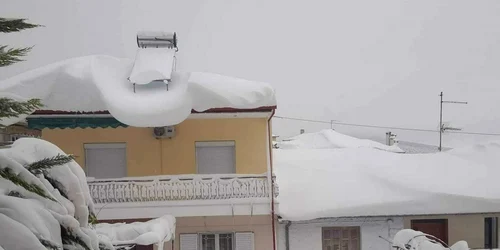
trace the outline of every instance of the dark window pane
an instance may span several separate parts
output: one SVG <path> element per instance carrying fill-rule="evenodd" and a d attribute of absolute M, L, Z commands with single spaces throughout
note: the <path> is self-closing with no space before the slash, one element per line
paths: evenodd
<path fill-rule="evenodd" d="M 347 229 L 343 229 L 342 232 L 342 238 L 345 238 L 343 239 L 348 238 L 349 238 L 349 230 Z"/>
<path fill-rule="evenodd" d="M 352 228 L 351 231 L 351 238 L 358 238 L 358 228 Z"/>
<path fill-rule="evenodd" d="M 323 238 L 326 239 L 330 239 L 331 237 L 331 230 L 327 229 L 324 229 L 323 232 Z"/>
<path fill-rule="evenodd" d="M 204 234 L 201 236 L 202 246 L 202 250 L 215 250 L 215 235 L 211 234 Z"/>
<path fill-rule="evenodd" d="M 332 238 L 334 238 L 339 239 L 340 237 L 340 230 L 338 229 L 334 229 L 332 232 Z"/>
<path fill-rule="evenodd" d="M 219 250 L 232 250 L 233 248 L 233 235 L 231 234 L 220 234 L 219 237 Z"/>

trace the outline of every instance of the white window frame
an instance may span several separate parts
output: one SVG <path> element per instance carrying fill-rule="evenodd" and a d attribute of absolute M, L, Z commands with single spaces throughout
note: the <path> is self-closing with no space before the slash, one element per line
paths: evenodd
<path fill-rule="evenodd" d="M 236 248 L 236 239 L 235 232 L 205 232 L 203 233 L 198 233 L 198 246 L 200 250 L 204 250 L 202 248 L 202 236 L 205 235 L 215 235 L 215 250 L 220 250 L 219 239 L 219 235 L 222 234 L 231 234 L 232 236 L 232 249 L 235 250 Z"/>
<path fill-rule="evenodd" d="M 200 147 L 227 147 L 231 146 L 234 147 L 234 155 L 233 170 L 233 174 L 237 173 L 236 172 L 236 145 L 235 141 L 232 141 L 228 140 L 226 141 L 196 141 L 195 144 L 195 155 L 196 169 L 196 173 L 199 173 L 198 156 L 197 148 Z"/>
<path fill-rule="evenodd" d="M 127 158 L 126 143 L 124 142 L 117 142 L 115 143 L 84 143 L 84 144 L 85 166 L 85 168 L 84 166 L 86 176 L 88 176 L 87 159 L 88 155 L 87 153 L 87 149 L 125 149 L 125 163 L 126 163 L 125 167 L 127 171 Z"/>

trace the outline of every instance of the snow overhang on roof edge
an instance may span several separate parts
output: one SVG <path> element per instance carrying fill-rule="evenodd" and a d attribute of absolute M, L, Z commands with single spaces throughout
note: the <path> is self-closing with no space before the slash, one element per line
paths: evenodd
<path fill-rule="evenodd" d="M 212 108 L 204 111 L 200 111 L 192 110 L 190 114 L 207 113 L 240 113 L 263 112 L 271 112 L 277 108 L 277 106 L 266 106 L 250 109 L 242 109 L 226 107 L 227 108 Z M 87 111 L 83 112 L 77 111 L 50 110 L 38 110 L 31 114 L 34 115 L 106 115 L 110 114 L 108 110 L 92 111 Z"/>

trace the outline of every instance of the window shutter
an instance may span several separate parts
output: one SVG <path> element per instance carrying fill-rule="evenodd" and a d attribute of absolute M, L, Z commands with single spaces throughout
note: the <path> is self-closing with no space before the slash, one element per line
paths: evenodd
<path fill-rule="evenodd" d="M 228 174 L 235 173 L 235 146 L 234 142 L 230 141 L 226 141 L 222 142 L 196 142 L 196 161 L 198 172 L 198 174 Z"/>
<path fill-rule="evenodd" d="M 180 234 L 180 250 L 197 250 L 198 248 L 198 235 L 196 234 Z"/>
<path fill-rule="evenodd" d="M 254 233 L 252 232 L 246 232 L 244 233 L 235 233 L 236 243 L 236 250 L 254 250 Z"/>
<path fill-rule="evenodd" d="M 118 178 L 127 176 L 126 149 L 126 144 L 122 143 L 110 143 L 108 144 L 85 144 L 85 165 L 86 171 L 87 176 L 98 178 Z"/>

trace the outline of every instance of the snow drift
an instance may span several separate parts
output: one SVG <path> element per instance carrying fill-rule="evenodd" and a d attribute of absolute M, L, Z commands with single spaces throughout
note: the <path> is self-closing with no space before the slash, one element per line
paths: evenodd
<path fill-rule="evenodd" d="M 319 149 L 308 149 L 274 150 L 274 162 L 280 193 L 278 198 L 280 215 L 286 220 L 305 220 L 326 217 L 403 215 L 470 213 L 480 213 L 497 212 L 500 205 L 500 187 L 497 180 L 500 170 L 497 166 L 500 161 L 500 144 L 490 142 L 490 144 L 432 154 L 400 154 L 367 148 Z"/>
<path fill-rule="evenodd" d="M 234 108 L 249 109 L 267 106 L 276 106 L 275 90 L 268 84 L 255 82 L 209 73 L 198 72 L 192 73 L 173 73 L 168 92 L 163 82 L 137 86 L 135 94 L 133 90 L 133 84 L 127 79 L 130 75 L 134 62 L 130 60 L 98 55 L 69 59 L 26 72 L 0 82 L 0 97 L 11 98 L 18 101 L 23 101 L 33 98 L 41 99 L 44 109 L 68 111 L 97 111 L 108 110 L 116 119 L 125 124 L 138 127 L 150 127 L 172 125 L 178 124 L 187 118 L 193 109 L 197 111 L 202 111 L 212 108 Z M 15 123 L 25 117 L 17 119 L 5 119 L 1 123 L 5 125 Z M 141 79 L 149 77 L 141 75 Z"/>
<path fill-rule="evenodd" d="M 67 249 L 113 249 L 113 244 L 117 239 L 121 242 L 146 245 L 155 244 L 173 239 L 175 231 L 175 218 L 166 216 L 147 222 L 128 225 L 121 224 L 114 226 L 108 224 L 102 225 L 97 224 L 98 230 L 89 222 L 94 213 L 94 205 L 91 199 L 83 169 L 74 161 L 44 169 L 43 174 L 34 174 L 25 167 L 31 163 L 56 156 L 65 153 L 56 146 L 43 140 L 31 138 L 24 138 L 15 141 L 11 148 L 0 149 L 0 233 L 0 249 L 8 250 L 33 249 L 44 249 L 48 244 L 55 249 L 62 249 L 63 245 Z"/>
<path fill-rule="evenodd" d="M 396 145 L 388 146 L 371 140 L 361 139 L 342 134 L 331 129 L 326 129 L 319 132 L 313 133 L 307 133 L 299 135 L 278 143 L 277 144 L 280 149 L 316 149 L 339 148 L 372 148 L 391 152 L 404 153 L 404 151 Z"/>
<path fill-rule="evenodd" d="M 448 246 L 443 246 L 447 243 L 445 243 L 431 235 L 409 229 L 403 229 L 398 232 L 394 237 L 392 244 L 394 249 L 399 250 L 443 250 L 447 249 L 454 250 L 469 250 L 467 242 L 463 241 L 459 241 L 454 244 L 448 248 Z"/>
<path fill-rule="evenodd" d="M 96 230 L 97 234 L 112 242 L 113 245 L 121 245 L 132 244 L 149 245 L 165 241 L 166 242 L 172 240 L 175 236 L 175 218 L 169 215 L 166 215 L 159 218 L 146 222 L 136 222 L 128 224 L 124 223 L 114 223 L 116 224 L 101 223 L 96 225 Z M 159 249 L 163 249 L 160 246 Z"/>

